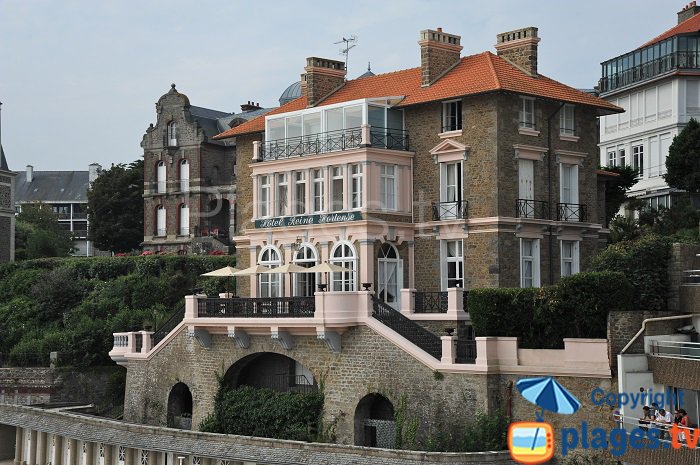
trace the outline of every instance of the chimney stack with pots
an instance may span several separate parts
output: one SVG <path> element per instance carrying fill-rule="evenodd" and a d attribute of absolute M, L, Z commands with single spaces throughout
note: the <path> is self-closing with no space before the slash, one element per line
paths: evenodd
<path fill-rule="evenodd" d="M 497 51 L 497 55 L 503 58 L 529 75 L 534 77 L 538 76 L 537 67 L 537 61 L 538 43 L 540 39 L 537 35 L 538 29 L 534 26 L 503 33 L 497 35 L 497 43 L 495 47 Z"/>
<path fill-rule="evenodd" d="M 241 104 L 241 110 L 242 112 L 251 111 L 257 110 L 262 108 L 259 103 L 256 103 L 249 101 L 245 104 Z"/>
<path fill-rule="evenodd" d="M 686 5 L 681 11 L 677 13 L 678 17 L 678 24 L 679 24 L 694 16 L 700 12 L 700 7 L 696 6 L 696 1 L 692 1 L 692 2 Z"/>
<path fill-rule="evenodd" d="M 307 57 L 306 62 L 305 73 L 301 75 L 301 87 L 302 95 L 307 95 L 307 102 L 309 107 L 314 106 L 345 83 L 346 71 L 344 62 L 340 61 L 316 57 Z"/>
<path fill-rule="evenodd" d="M 440 27 L 435 30 L 424 30 L 420 31 L 420 38 L 419 42 L 421 54 L 421 68 L 422 72 L 421 85 L 425 87 L 429 86 L 453 67 L 460 61 L 460 53 L 462 49 L 460 36 L 444 33 Z"/>

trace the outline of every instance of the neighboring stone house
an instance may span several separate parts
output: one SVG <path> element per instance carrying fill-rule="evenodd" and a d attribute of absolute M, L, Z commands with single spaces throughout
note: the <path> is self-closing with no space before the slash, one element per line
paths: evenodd
<path fill-rule="evenodd" d="M 14 261 L 15 255 L 15 226 L 14 193 L 15 174 L 9 169 L 3 148 L 0 144 L 0 262 Z"/>
<path fill-rule="evenodd" d="M 213 140 L 213 136 L 250 118 L 263 114 L 268 111 L 250 102 L 242 106 L 242 112 L 237 114 L 217 111 L 191 105 L 187 96 L 177 91 L 173 83 L 169 92 L 162 96 L 156 104 L 157 122 L 148 128 L 141 143 L 144 153 L 144 240 L 142 244 L 145 250 L 181 253 L 204 253 L 214 250 L 229 251 L 236 200 L 235 143 Z"/>
<path fill-rule="evenodd" d="M 100 164 L 92 163 L 87 171 L 35 171 L 33 165 L 27 165 L 25 171 L 16 172 L 15 199 L 15 209 L 19 214 L 23 204 L 39 202 L 50 205 L 53 211 L 57 214 L 59 223 L 62 228 L 71 232 L 74 238 L 74 256 L 93 256 L 105 253 L 95 248 L 93 242 L 88 240 L 89 223 L 87 213 L 87 193 L 92 182 L 98 177 L 102 170 Z"/>
<path fill-rule="evenodd" d="M 626 112 L 600 117 L 600 151 L 599 160 L 601 166 L 631 166 L 640 172 L 637 183 L 629 190 L 628 195 L 645 201 L 647 205 L 655 209 L 670 206 L 674 192 L 666 183 L 663 176 L 666 172 L 666 161 L 671 143 L 691 118 L 700 119 L 700 13 L 700 7 L 694 1 L 678 12 L 678 24 L 634 50 L 602 62 L 602 76 L 599 83 L 600 96 L 609 102 L 623 108 Z"/>

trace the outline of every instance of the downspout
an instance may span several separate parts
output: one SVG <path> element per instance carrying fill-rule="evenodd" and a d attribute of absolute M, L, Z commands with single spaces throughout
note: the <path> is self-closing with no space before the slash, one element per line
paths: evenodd
<path fill-rule="evenodd" d="M 559 112 L 565 104 L 563 101 L 554 112 L 547 117 L 547 141 L 548 163 L 548 198 L 550 209 L 550 221 L 552 218 L 553 209 L 552 180 L 552 169 L 551 126 L 552 120 Z M 548 244 L 549 254 L 549 283 L 550 285 L 554 284 L 553 251 L 553 227 L 551 224 L 548 228 L 549 238 Z"/>
<path fill-rule="evenodd" d="M 647 322 L 666 321 L 671 320 L 691 318 L 698 315 L 690 314 L 686 315 L 677 315 L 673 316 L 661 317 L 650 318 L 643 320 L 641 328 L 635 335 L 621 351 L 619 355 L 623 355 L 629 348 L 639 337 L 646 329 Z"/>
<path fill-rule="evenodd" d="M 513 381 L 508 381 L 505 388 L 505 415 L 508 419 L 512 419 L 512 395 Z"/>

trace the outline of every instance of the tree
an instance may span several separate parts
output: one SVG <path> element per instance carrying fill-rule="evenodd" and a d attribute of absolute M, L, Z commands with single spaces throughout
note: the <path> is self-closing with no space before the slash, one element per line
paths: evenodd
<path fill-rule="evenodd" d="M 16 260 L 41 258 L 46 257 L 66 256 L 73 251 L 73 244 L 70 231 L 61 228 L 56 214 L 49 205 L 37 202 L 22 205 L 22 211 L 17 217 L 17 223 L 15 240 Z"/>
<path fill-rule="evenodd" d="M 666 162 L 667 173 L 664 176 L 665 182 L 671 187 L 691 192 L 700 192 L 700 123 L 694 119 L 692 117 L 686 126 L 674 139 L 670 147 Z"/>
<path fill-rule="evenodd" d="M 138 160 L 128 165 L 122 164 L 113 165 L 93 182 L 88 192 L 88 213 L 90 224 L 89 239 L 94 241 L 98 248 L 115 252 L 128 252 L 138 248 L 143 238 L 143 160 Z"/>
<path fill-rule="evenodd" d="M 621 205 L 628 200 L 626 193 L 637 181 L 638 171 L 629 166 L 615 166 L 611 167 L 603 167 L 604 170 L 618 174 L 619 175 L 605 182 L 605 205 L 606 223 L 609 223 L 617 214 Z"/>

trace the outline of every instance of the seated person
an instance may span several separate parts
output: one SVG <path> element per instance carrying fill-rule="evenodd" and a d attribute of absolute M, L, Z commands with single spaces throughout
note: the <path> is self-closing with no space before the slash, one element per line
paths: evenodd
<path fill-rule="evenodd" d="M 639 424 L 642 425 L 646 425 L 650 423 L 653 419 L 650 411 L 650 407 L 648 406 L 644 406 L 643 409 L 643 414 L 641 418 L 639 418 Z M 642 430 L 646 431 L 649 429 L 645 427 L 641 427 Z"/>
<path fill-rule="evenodd" d="M 673 419 L 671 413 L 662 408 L 660 408 L 657 414 L 655 419 L 655 423 L 660 426 L 661 430 L 659 437 L 660 439 L 664 439 L 667 435 L 665 432 L 667 431 L 669 425 L 672 423 Z"/>

